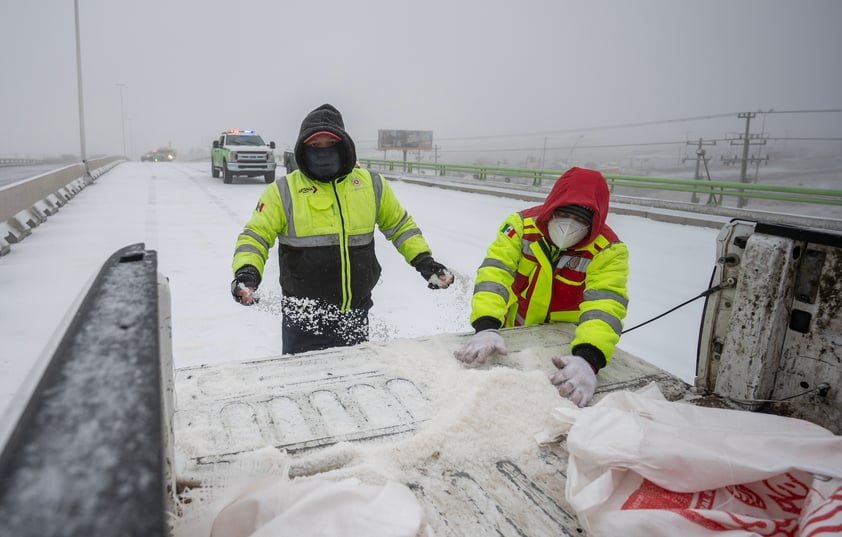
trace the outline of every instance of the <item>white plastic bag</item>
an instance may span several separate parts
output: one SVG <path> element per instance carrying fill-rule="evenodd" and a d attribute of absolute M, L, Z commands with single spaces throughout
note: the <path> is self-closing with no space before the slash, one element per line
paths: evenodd
<path fill-rule="evenodd" d="M 424 512 L 416 498 L 406 486 L 391 481 L 382 486 L 364 484 L 355 479 L 336 481 L 318 479 L 292 480 L 272 478 L 255 482 L 222 509 L 214 521 L 210 537 L 305 537 L 309 536 L 342 537 L 370 536 L 375 537 L 416 537 L 424 527 Z"/>
<path fill-rule="evenodd" d="M 716 535 L 741 536 L 819 536 L 842 535 L 842 438 L 806 421 L 765 414 L 702 407 L 665 401 L 659 391 L 650 388 L 644 393 L 614 392 L 592 407 L 582 409 L 558 408 L 558 419 L 570 426 L 567 441 L 569 456 L 566 496 L 591 536 L 653 537 L 659 535 L 698 537 Z"/>
<path fill-rule="evenodd" d="M 182 521 L 172 533 L 177 537 L 420 537 L 434 535 L 427 525 L 424 510 L 413 493 L 403 484 L 389 481 L 382 485 L 366 484 L 353 477 L 337 481 L 316 478 L 289 479 L 281 475 L 251 479 L 230 487 L 218 498 L 192 512 L 188 520 Z"/>

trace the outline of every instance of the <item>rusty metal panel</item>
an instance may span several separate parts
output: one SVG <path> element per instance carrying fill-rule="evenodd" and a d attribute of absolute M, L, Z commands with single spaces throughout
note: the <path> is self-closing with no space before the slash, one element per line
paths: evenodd
<path fill-rule="evenodd" d="M 803 292 L 796 292 L 792 305 L 792 319 L 785 330 L 786 337 L 781 352 L 781 362 L 770 399 L 783 401 L 769 404 L 768 411 L 812 421 L 823 425 L 837 434 L 842 434 L 842 325 L 842 249 L 825 245 L 811 244 L 806 246 L 798 280 L 805 283 L 795 287 Z"/>
<path fill-rule="evenodd" d="M 749 401 L 748 406 L 756 406 L 751 401 L 769 398 L 778 368 L 781 348 L 788 318 L 795 271 L 797 264 L 793 251 L 797 246 L 791 239 L 755 234 L 749 238 L 740 263 L 741 270 L 736 285 L 736 290 L 730 319 L 725 333 L 720 365 L 714 392 L 735 401 Z"/>
<path fill-rule="evenodd" d="M 740 261 L 749 238 L 754 232 L 755 222 L 734 221 L 724 226 L 717 237 L 716 252 L 717 256 L 709 287 L 724 286 L 720 291 L 710 294 L 706 299 L 704 312 L 700 329 L 695 384 L 699 388 L 710 391 L 715 386 L 727 331 L 734 305 L 736 283 L 740 273 Z"/>
<path fill-rule="evenodd" d="M 711 282 L 712 286 L 733 282 L 737 285 L 710 296 L 706 302 L 700 337 L 696 381 L 696 387 L 714 393 L 730 406 L 800 418 L 819 424 L 838 434 L 842 432 L 842 337 L 842 235 L 822 230 L 736 220 L 725 226 L 717 239 L 717 262 Z"/>

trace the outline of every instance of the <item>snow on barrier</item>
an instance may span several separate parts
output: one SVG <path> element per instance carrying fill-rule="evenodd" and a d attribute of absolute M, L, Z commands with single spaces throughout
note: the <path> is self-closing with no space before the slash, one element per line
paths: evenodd
<path fill-rule="evenodd" d="M 87 173 L 84 164 L 74 164 L 49 173 L 0 188 L 0 255 L 6 255 L 10 250 L 10 244 L 18 243 L 31 234 L 32 230 L 43 222 L 100 176 L 124 160 L 124 157 L 108 157 L 89 162 Z"/>
<path fill-rule="evenodd" d="M 168 535 L 167 499 L 173 497 L 172 440 L 173 385 L 169 288 L 165 278 L 157 272 L 157 252 L 145 250 L 143 244 L 134 244 L 117 251 L 108 259 L 85 294 L 51 356 L 46 352 L 21 388 L 11 411 L 0 419 L 0 534 L 22 536 L 70 535 L 113 536 L 140 535 L 151 537 Z"/>

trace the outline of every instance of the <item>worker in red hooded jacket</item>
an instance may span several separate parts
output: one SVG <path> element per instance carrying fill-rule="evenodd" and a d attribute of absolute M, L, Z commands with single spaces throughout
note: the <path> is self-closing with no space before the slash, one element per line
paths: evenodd
<path fill-rule="evenodd" d="M 496 353 L 507 354 L 499 328 L 559 322 L 577 323 L 570 349 L 551 359 L 558 370 L 549 378 L 561 395 L 581 407 L 591 401 L 596 385 L 596 373 L 609 362 L 620 337 L 627 308 L 628 248 L 605 222 L 608 213 L 609 191 L 605 179 L 598 171 L 573 167 L 558 179 L 543 204 L 509 215 L 499 229 L 476 275 L 470 321 L 477 333 L 454 356 L 464 363 L 482 363 Z"/>

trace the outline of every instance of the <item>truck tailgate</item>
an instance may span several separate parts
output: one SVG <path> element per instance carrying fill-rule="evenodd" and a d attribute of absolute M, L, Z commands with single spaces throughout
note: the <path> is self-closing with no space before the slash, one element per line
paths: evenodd
<path fill-rule="evenodd" d="M 284 451 L 290 456 L 289 476 L 357 477 L 365 481 L 397 480 L 410 487 L 424 506 L 435 535 L 584 535 L 564 497 L 567 459 L 565 441 L 539 445 L 534 436 L 552 425 L 551 410 L 566 403 L 545 378 L 554 368 L 549 358 L 565 351 L 574 333 L 570 325 L 544 325 L 502 330 L 510 353 L 480 367 L 465 367 L 451 355 L 470 335 L 447 334 L 277 357 L 258 361 L 193 367 L 176 370 L 175 449 L 181 462 L 177 477 L 183 485 L 200 486 L 216 472 L 256 451 L 269 447 Z M 691 387 L 677 378 L 619 349 L 610 364 L 600 372 L 595 401 L 613 390 L 634 390 L 655 381 L 668 400 L 694 399 Z"/>

